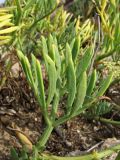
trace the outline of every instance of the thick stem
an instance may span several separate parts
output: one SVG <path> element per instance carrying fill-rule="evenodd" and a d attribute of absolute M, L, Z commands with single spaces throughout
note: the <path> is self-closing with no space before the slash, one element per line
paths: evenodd
<path fill-rule="evenodd" d="M 73 114 L 64 115 L 64 116 L 59 118 L 59 119 L 55 121 L 53 125 L 55 126 L 53 127 L 56 127 L 64 123 L 70 119 L 71 119 L 79 115 L 91 106 L 88 104 L 86 106 L 81 108 L 78 110 Z M 91 104 L 97 100 L 94 100 L 90 102 Z"/>
<path fill-rule="evenodd" d="M 60 118 L 54 122 L 54 126 L 56 127 L 63 123 L 67 121 L 72 117 L 66 115 Z"/>
<path fill-rule="evenodd" d="M 37 144 L 37 146 L 40 150 L 44 148 L 50 136 L 53 129 L 53 126 L 52 125 L 48 125 L 45 129 L 40 139 Z"/>
<path fill-rule="evenodd" d="M 39 105 L 40 108 L 46 124 L 48 126 L 52 125 L 51 124 L 50 117 L 49 117 L 48 113 L 45 102 L 43 107 L 42 105 L 41 107 L 41 104 L 39 96 L 37 92 L 35 92 L 36 90 L 36 86 L 33 84 L 34 85 L 34 93 L 38 101 Z"/>
<path fill-rule="evenodd" d="M 67 160 L 65 159 L 70 160 L 88 160 L 99 159 L 109 156 L 115 152 L 119 151 L 120 149 L 120 143 L 119 145 L 111 147 L 103 151 L 99 152 L 94 152 L 90 154 L 82 156 L 74 157 L 61 157 L 57 156 L 47 155 L 43 154 L 43 156 L 46 160 L 50 159 L 48 160 Z"/>

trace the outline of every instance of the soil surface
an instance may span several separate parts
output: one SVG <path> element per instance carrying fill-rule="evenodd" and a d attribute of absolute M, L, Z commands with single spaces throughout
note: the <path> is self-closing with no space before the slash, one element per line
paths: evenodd
<path fill-rule="evenodd" d="M 13 129 L 13 125 L 16 125 L 30 140 L 34 144 L 36 143 L 44 129 L 44 123 L 41 114 L 40 109 L 34 97 L 33 93 L 30 89 L 24 77 L 19 76 L 19 78 L 8 78 L 4 87 L 0 91 L 0 160 L 11 160 L 10 155 L 10 149 L 13 147 L 19 150 L 23 148 L 14 130 Z M 84 116 L 79 116 L 64 124 L 60 126 L 54 130 L 46 146 L 46 151 L 53 154 L 58 155 L 70 155 L 68 156 L 81 155 L 93 151 L 93 149 L 97 149 L 101 147 L 105 142 L 109 138 L 117 137 L 115 140 L 120 139 L 120 127 L 115 127 L 111 125 L 107 125 L 95 120 L 87 120 Z M 110 116 L 114 115 L 112 112 Z M 119 116 L 118 111 L 116 114 Z M 111 139 L 109 142 L 111 143 Z"/>

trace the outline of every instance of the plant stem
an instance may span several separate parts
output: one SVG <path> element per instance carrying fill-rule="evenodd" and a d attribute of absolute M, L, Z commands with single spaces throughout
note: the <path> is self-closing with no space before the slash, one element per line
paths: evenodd
<path fill-rule="evenodd" d="M 97 117 L 94 118 L 94 119 L 102 121 L 100 122 L 109 123 L 115 125 L 120 125 L 120 121 L 117 121 L 109 119 Z"/>
<path fill-rule="evenodd" d="M 87 106 L 82 108 L 82 109 L 76 111 L 78 112 L 74 112 L 76 113 L 70 115 L 68 114 L 69 115 L 64 115 L 64 116 L 59 118 L 59 119 L 54 122 L 54 126 L 56 127 L 63 123 L 64 123 L 70 119 L 75 118 L 73 117 L 77 116 L 88 108 L 89 108 L 90 105 L 85 105 Z"/>
<path fill-rule="evenodd" d="M 56 127 L 65 122 L 71 118 L 69 115 L 66 115 L 62 117 L 55 121 L 54 126 Z"/>
<path fill-rule="evenodd" d="M 51 123 L 48 113 L 45 102 L 44 105 L 45 106 L 41 106 L 41 103 L 39 98 L 39 94 L 38 96 L 37 92 L 34 92 L 34 93 L 36 96 L 39 103 L 39 107 L 40 105 L 41 107 L 40 108 L 42 112 L 45 122 L 48 126 L 52 124 Z M 37 90 L 35 89 L 33 90 L 35 91 Z M 35 88 L 35 86 L 33 87 Z"/>
<path fill-rule="evenodd" d="M 119 145 L 111 147 L 103 151 L 99 152 L 94 152 L 90 154 L 82 156 L 74 157 L 61 157 L 57 156 L 47 155 L 43 154 L 43 156 L 45 159 L 52 160 L 67 160 L 65 159 L 70 160 L 92 160 L 97 159 L 95 160 L 103 158 L 107 156 L 109 156 L 115 152 L 119 151 L 120 149 L 120 143 Z"/>
<path fill-rule="evenodd" d="M 37 144 L 38 149 L 40 149 L 40 150 L 44 148 L 50 136 L 53 129 L 53 126 L 52 125 L 48 125 L 45 129 L 40 139 Z"/>
<path fill-rule="evenodd" d="M 85 106 L 81 106 L 83 107 L 81 108 L 74 113 L 75 114 L 68 115 L 64 115 L 64 116 L 59 118 L 59 119 L 55 121 L 53 125 L 55 126 L 53 127 L 56 127 L 63 123 L 64 123 L 70 119 L 75 117 L 79 115 L 87 109 L 90 108 L 92 103 L 97 102 L 98 99 L 97 98 L 95 99 L 90 102 L 88 102 Z"/>

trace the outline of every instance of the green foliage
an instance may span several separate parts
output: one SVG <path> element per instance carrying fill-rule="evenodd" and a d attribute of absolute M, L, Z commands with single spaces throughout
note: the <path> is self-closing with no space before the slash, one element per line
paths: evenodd
<path fill-rule="evenodd" d="M 82 56 L 80 61 L 78 61 L 79 57 L 78 55 L 74 53 L 77 59 L 76 62 L 72 55 L 74 51 L 71 46 L 67 42 L 66 47 L 63 51 L 59 51 L 57 42 L 56 38 L 50 36 L 47 41 L 43 36 L 41 41 L 42 43 L 42 53 L 43 63 L 48 76 L 48 83 L 49 85 L 46 93 L 46 90 L 43 81 L 41 66 L 40 61 L 36 59 L 34 55 L 32 55 L 32 65 L 26 56 L 22 52 L 18 50 L 17 52 L 28 81 L 34 91 L 35 95 L 37 99 L 47 126 L 44 133 L 42 137 L 38 143 L 38 147 L 41 148 L 45 145 L 54 127 L 59 125 L 70 119 L 75 116 L 81 113 L 91 106 L 94 102 L 99 100 L 98 98 L 102 96 L 105 92 L 109 85 L 112 79 L 112 73 L 100 84 L 102 85 L 96 88 L 99 88 L 96 93 L 91 95 L 92 99 L 86 100 L 85 96 L 87 96 L 86 92 L 91 94 L 95 86 L 95 82 L 87 84 L 87 71 L 89 67 L 93 53 L 93 47 L 88 47 L 85 51 L 84 55 Z M 65 110 L 64 114 L 60 117 L 57 116 L 57 111 L 59 107 L 59 103 L 61 99 L 66 94 L 67 100 L 65 106 Z M 78 42 L 74 41 L 73 45 L 79 45 L 75 47 L 77 48 L 80 46 L 80 42 L 78 36 L 77 38 Z M 91 77 L 95 76 L 95 72 Z M 48 44 L 52 44 L 51 46 Z"/>
<path fill-rule="evenodd" d="M 91 110 L 88 114 L 93 117 L 96 116 L 101 116 L 105 114 L 110 112 L 112 109 L 112 107 L 111 107 L 109 102 L 105 101 L 101 101 L 97 103 L 96 102 L 96 106 L 93 106 Z"/>
<path fill-rule="evenodd" d="M 9 42 L 12 44 L 17 51 L 17 53 L 28 82 L 31 87 L 38 102 L 43 116 L 44 118 L 46 127 L 41 137 L 36 146 L 39 151 L 38 152 L 43 150 L 54 128 L 72 118 L 86 111 L 93 116 L 100 116 L 107 113 L 111 110 L 109 103 L 100 101 L 100 98 L 104 95 L 112 80 L 113 76 L 113 67 L 118 72 L 114 74 L 114 78 L 119 78 L 119 59 L 120 47 L 119 43 L 120 39 L 120 23 L 119 4 L 119 0 L 102 1 L 94 0 L 90 2 L 77 0 L 75 2 L 75 7 L 73 10 L 80 6 L 81 15 L 86 17 L 79 17 L 75 20 L 71 14 L 64 10 L 63 6 L 59 7 L 58 5 L 58 1 L 54 0 L 13 0 L 5 2 L 8 7 L 12 5 L 16 7 L 0 8 L 0 44 L 3 45 Z M 99 63 L 102 59 L 107 57 L 111 55 L 110 59 L 115 62 L 104 62 L 102 66 L 110 71 L 110 74 L 103 79 L 102 74 L 98 71 L 101 71 Z M 11 152 L 13 159 L 19 160 L 26 160 L 29 158 L 24 150 L 19 157 L 13 148 Z M 66 96 L 63 115 L 59 116 L 57 114 L 60 107 L 60 102 Z M 97 12 L 100 19 L 100 27 L 96 26 L 96 19 L 90 17 L 95 12 Z M 44 68 L 48 79 L 48 87 L 44 84 L 43 72 L 42 68 Z M 99 38 L 98 36 L 93 46 L 93 42 L 95 38 L 96 32 L 98 32 Z M 93 68 L 92 73 L 89 72 L 91 63 L 93 63 Z M 90 155 L 91 160 L 92 159 L 98 154 Z M 89 4 L 86 12 L 85 5 L 87 2 Z M 34 156 L 33 160 L 42 159 Z M 84 12 L 81 12 L 81 8 L 85 8 Z M 51 158 L 60 158 L 54 156 Z M 90 19 L 85 20 L 88 16 Z M 35 58 L 39 56 L 42 58 Z"/>
<path fill-rule="evenodd" d="M 100 3 L 100 1 L 96 3 L 96 7 L 97 11 L 101 18 L 101 28 L 103 32 L 103 38 L 101 35 L 101 42 L 102 46 L 100 51 L 97 57 L 97 60 L 102 60 L 104 58 L 111 56 L 116 57 L 120 57 L 119 50 L 120 52 L 119 40 L 120 42 L 120 21 L 119 4 L 119 0 L 114 1 L 114 3 L 111 1 L 109 2 L 105 0 L 105 3 L 104 1 Z"/>
<path fill-rule="evenodd" d="M 11 49 L 11 45 L 14 41 L 15 43 L 16 38 L 13 39 L 13 35 L 19 31 L 20 27 L 16 25 L 15 24 L 13 20 L 14 14 L 11 13 L 17 8 L 14 6 L 11 7 L 6 7 L 2 8 L 1 6 L 0 11 L 0 73 L 2 70 L 2 75 L 0 79 L 0 90 L 4 85 L 5 83 L 7 78 L 6 75 L 8 75 L 10 69 L 12 64 L 11 59 L 10 61 L 9 56 L 5 58 L 4 59 L 4 55 L 8 52 L 7 51 Z M 3 62 L 3 63 L 1 67 L 1 62 Z M 3 66 L 3 64 L 4 64 L 6 65 Z M 3 69 L 4 67 L 4 71 Z"/>
<path fill-rule="evenodd" d="M 115 152 L 119 151 L 120 150 L 120 146 L 118 143 L 118 145 L 110 147 L 111 148 L 104 149 L 104 150 L 99 152 L 95 151 L 89 154 L 81 156 L 71 157 L 67 157 L 68 160 L 74 160 L 72 159 L 77 160 L 100 160 L 107 157 L 111 155 Z M 55 156 L 51 155 L 43 154 L 43 156 L 45 159 L 46 160 L 66 160 L 66 157 Z M 118 157 L 119 159 L 119 154 Z"/>
<path fill-rule="evenodd" d="M 13 147 L 11 150 L 11 156 L 12 160 L 28 160 L 28 156 L 25 150 L 23 149 L 21 152 L 20 157 L 17 152 Z"/>
<path fill-rule="evenodd" d="M 91 95 L 95 86 L 97 80 L 97 76 L 96 73 L 97 75 L 96 70 L 92 71 L 94 72 L 89 76 L 88 84 L 87 93 L 86 92 L 87 97 L 91 97 Z"/>
<path fill-rule="evenodd" d="M 114 152 L 118 152 L 120 150 L 120 146 L 119 144 L 115 146 L 113 146 L 111 147 L 104 150 L 105 151 L 100 151 L 98 152 L 96 151 L 86 155 L 81 156 L 73 157 L 68 157 L 67 158 L 69 160 L 73 160 L 73 159 L 74 158 L 74 160 L 83 160 L 83 159 L 88 160 L 92 160 L 97 158 L 99 160 L 102 158 L 112 155 Z M 17 150 L 12 149 L 11 151 L 12 155 L 12 159 L 15 160 L 29 160 L 27 159 L 32 160 L 65 160 L 66 158 L 66 157 L 55 156 L 54 155 L 44 154 L 38 154 L 38 152 L 36 148 L 35 147 L 35 152 L 36 152 L 34 156 L 35 157 L 29 157 L 29 159 L 27 155 L 24 150 L 23 152 L 22 150 L 21 157 L 18 157 L 18 155 L 16 151 Z M 119 152 L 116 158 L 116 160 L 119 160 Z"/>
<path fill-rule="evenodd" d="M 13 10 L 15 10 L 15 7 L 8 7 L 4 8 L 0 8 L 0 46 L 2 46 L 6 44 L 10 43 L 11 39 L 12 41 L 12 35 L 10 34 L 19 29 L 19 27 L 15 26 L 13 22 L 12 24 L 12 20 L 13 14 L 9 13 Z"/>
<path fill-rule="evenodd" d="M 120 1 L 118 0 L 114 1 L 114 0 L 107 1 L 107 0 L 102 1 L 94 0 L 90 1 L 82 0 L 84 1 L 78 0 L 74 0 L 74 2 L 70 7 L 70 11 L 76 16 L 81 15 L 81 19 L 91 18 L 91 16 L 93 17 L 92 20 L 93 18 L 95 33 L 98 28 L 98 25 L 100 25 L 100 41 L 98 45 L 100 45 L 100 48 L 97 54 L 96 60 L 97 62 L 105 58 L 112 56 L 113 60 L 115 61 L 119 61 L 120 57 L 120 47 L 119 43 L 120 39 L 120 20 L 119 5 Z M 96 12 L 100 18 L 100 22 L 97 22 L 96 16 Z M 99 23 L 101 24 L 98 24 Z"/>
<path fill-rule="evenodd" d="M 104 80 L 103 78 L 103 82 L 102 80 L 100 88 L 98 91 L 96 95 L 98 97 L 102 96 L 105 92 L 109 86 L 111 82 L 113 77 L 113 73 L 112 73 Z"/>
<path fill-rule="evenodd" d="M 17 38 L 17 39 L 14 44 L 22 50 L 25 54 L 29 54 L 29 55 L 34 52 L 35 55 L 40 53 L 39 52 L 39 43 L 41 35 L 45 36 L 47 35 L 54 34 L 57 38 L 61 48 L 65 48 L 66 41 L 70 44 L 75 37 L 79 34 L 80 34 L 81 38 L 81 45 L 87 41 L 90 37 L 93 29 L 93 24 L 92 26 L 91 20 L 88 20 L 83 23 L 80 23 L 80 20 L 74 20 L 72 23 L 71 17 L 72 19 L 72 15 L 63 9 L 63 7 L 58 7 L 58 1 L 54 0 L 44 0 L 40 1 L 36 0 L 35 1 L 27 0 L 24 1 L 16 0 L 15 1 L 11 0 L 11 2 L 7 1 L 6 5 L 10 6 L 12 5 L 16 5 L 16 8 L 13 12 L 14 15 L 13 20 L 16 25 L 20 26 L 20 29 L 18 33 L 13 38 L 13 39 Z"/>
<path fill-rule="evenodd" d="M 37 50 L 37 39 L 39 39 L 40 35 L 43 34 L 44 30 L 46 32 L 50 32 L 49 29 L 49 25 L 53 26 L 49 23 L 51 22 L 50 18 L 50 14 L 54 12 L 56 9 L 58 5 L 58 2 L 55 0 L 44 0 L 40 1 L 36 0 L 33 1 L 29 0 L 14 0 L 16 1 L 11 0 L 11 2 L 7 1 L 6 4 L 7 5 L 9 6 L 14 5 L 16 6 L 16 10 L 13 12 L 14 16 L 14 23 L 19 26 L 21 27 L 21 28 L 18 34 L 18 38 L 16 42 L 16 44 L 19 48 L 23 47 L 22 48 L 26 54 L 31 53 L 34 49 L 34 53 Z M 35 46 L 36 44 L 36 47 L 33 46 Z"/>

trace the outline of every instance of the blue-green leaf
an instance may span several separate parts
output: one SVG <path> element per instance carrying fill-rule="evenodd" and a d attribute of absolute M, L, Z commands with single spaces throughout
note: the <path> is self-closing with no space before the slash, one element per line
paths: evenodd
<path fill-rule="evenodd" d="M 67 67 L 66 71 L 67 73 L 66 72 L 67 76 L 67 88 L 68 92 L 67 105 L 66 103 L 67 107 L 67 113 L 69 114 L 71 110 L 73 102 L 74 102 L 76 91 L 76 79 L 75 70 L 72 58 L 72 54 L 69 44 L 67 44 L 66 47 L 66 53 L 67 65 L 66 63 Z"/>

